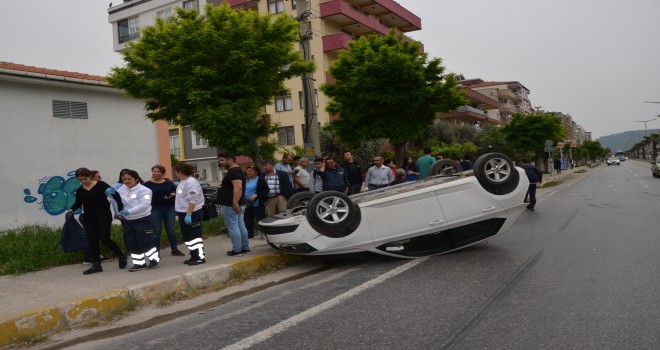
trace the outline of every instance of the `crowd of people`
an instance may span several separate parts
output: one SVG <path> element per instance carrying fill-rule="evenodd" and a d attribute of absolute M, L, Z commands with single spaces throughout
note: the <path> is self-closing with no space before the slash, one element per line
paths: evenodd
<path fill-rule="evenodd" d="M 71 215 L 81 207 L 83 212 L 79 219 L 87 233 L 89 248 L 84 251 L 84 263 L 91 265 L 84 275 L 102 272 L 101 261 L 109 260 L 100 253 L 101 242 L 116 255 L 120 270 L 128 266 L 128 257 L 110 237 L 112 219 L 117 219 L 122 223 L 124 240 L 132 265 L 128 270 L 132 272 L 157 268 L 160 262 L 161 232 L 164 226 L 173 256 L 186 256 L 178 249 L 174 222 L 179 222 L 182 237 L 190 257 L 183 262 L 192 267 L 206 262 L 202 232 L 203 208 L 205 200 L 200 183 L 195 179 L 193 166 L 180 161 L 174 168 L 174 174 L 179 181 L 177 185 L 166 177 L 166 170 L 161 164 L 151 167 L 151 179 L 145 182 L 135 170 L 121 169 L 117 183 L 110 184 L 102 181 L 99 171 L 79 167 L 74 174 L 81 184 L 76 193 L 76 200 L 66 214 Z M 331 157 L 314 158 L 314 168 L 309 170 L 309 159 L 285 154 L 277 164 L 272 160 L 264 160 L 262 169 L 253 164 L 244 170 L 236 163 L 236 155 L 230 152 L 223 152 L 218 155 L 218 164 L 226 172 L 216 195 L 232 245 L 226 255 L 241 256 L 251 252 L 249 240 L 254 238 L 259 221 L 286 210 L 288 201 L 297 192 L 337 191 L 349 196 L 427 177 L 431 166 L 437 159 L 431 155 L 431 149 L 425 149 L 425 154 L 416 160 L 406 156 L 402 167 L 397 168 L 393 160 L 376 155 L 363 180 L 364 169 L 354 159 L 350 151 L 345 151 L 341 162 Z"/>

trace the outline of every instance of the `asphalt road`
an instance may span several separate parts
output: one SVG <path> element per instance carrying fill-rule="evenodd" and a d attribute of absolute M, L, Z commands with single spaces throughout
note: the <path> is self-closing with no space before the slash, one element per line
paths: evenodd
<path fill-rule="evenodd" d="M 656 349 L 660 340 L 660 180 L 651 177 L 650 164 L 628 160 L 620 166 L 602 167 L 561 186 L 540 190 L 536 212 L 525 212 L 509 232 L 489 241 L 455 253 L 416 260 L 397 260 L 370 255 L 351 256 L 359 261 L 260 291 L 203 311 L 118 337 L 77 345 L 76 349 L 291 349 Z"/>

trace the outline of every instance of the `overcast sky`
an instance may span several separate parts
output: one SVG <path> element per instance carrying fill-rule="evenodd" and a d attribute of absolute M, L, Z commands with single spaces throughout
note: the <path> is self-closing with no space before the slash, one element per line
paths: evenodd
<path fill-rule="evenodd" d="M 623 131 L 644 129 L 644 124 L 634 121 L 654 119 L 647 128 L 660 128 L 660 104 L 645 104 L 644 101 L 660 101 L 660 0 L 397 0 L 422 19 L 423 30 L 407 34 L 422 43 L 430 56 L 442 58 L 445 66 L 449 71 L 462 74 L 467 78 L 480 78 L 486 81 L 518 81 L 531 91 L 530 98 L 533 104 L 545 110 L 567 113 L 596 138 Z M 107 20 L 108 0 L 22 0 L 18 1 L 3 1 L 0 13 L 0 61 L 100 75 L 107 75 L 111 66 L 123 64 L 120 55 L 113 52 L 111 27 Z"/>

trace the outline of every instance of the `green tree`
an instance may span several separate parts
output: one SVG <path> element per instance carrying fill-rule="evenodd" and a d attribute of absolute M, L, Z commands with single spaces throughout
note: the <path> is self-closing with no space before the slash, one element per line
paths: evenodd
<path fill-rule="evenodd" d="M 582 143 L 579 148 L 581 154 L 584 155 L 586 152 L 586 158 L 593 161 L 599 158 L 604 157 L 610 154 L 612 152 L 608 149 L 603 147 L 600 143 L 601 142 L 588 140 Z"/>
<path fill-rule="evenodd" d="M 548 139 L 555 141 L 553 142 L 563 141 L 567 134 L 563 126 L 560 118 L 552 114 L 539 113 L 527 114 L 516 113 L 512 115 L 511 121 L 502 128 L 502 132 L 507 142 L 515 152 L 514 158 L 526 157 L 531 153 L 537 161 L 541 158 L 544 152 L 544 141 Z"/>
<path fill-rule="evenodd" d="M 210 146 L 234 150 L 240 154 L 250 154 L 260 163 L 261 155 L 257 141 L 270 150 L 274 147 L 267 139 L 277 128 L 267 115 L 260 115 L 264 107 L 272 102 L 275 96 L 286 94 L 285 80 L 314 70 L 313 62 L 305 61 L 294 44 L 299 38 L 298 21 L 287 15 L 261 15 L 256 11 L 232 10 L 228 3 L 215 7 L 208 4 L 203 16 L 196 10 L 177 8 L 176 15 L 166 21 L 157 17 L 155 26 L 142 28 L 140 39 L 130 43 L 130 48 L 122 53 L 126 66 L 113 68 L 108 78 L 111 85 L 124 91 L 132 97 L 145 100 L 146 115 L 151 121 L 164 120 L 181 125 L 189 125 L 199 135 L 207 139 Z"/>
<path fill-rule="evenodd" d="M 487 124 L 482 127 L 482 131 L 478 134 L 476 144 L 479 149 L 479 153 L 483 154 L 491 152 L 500 152 L 508 155 L 512 157 L 514 156 L 505 138 L 501 128 L 499 126 L 492 124 Z"/>
<path fill-rule="evenodd" d="M 426 54 L 420 50 L 420 43 L 411 41 L 393 29 L 387 36 L 368 35 L 351 42 L 348 49 L 341 52 L 329 70 L 334 80 L 334 84 L 321 86 L 321 90 L 331 99 L 326 108 L 329 113 L 341 117 L 330 123 L 331 129 L 346 146 L 355 147 L 363 140 L 387 139 L 395 147 L 396 163 L 401 164 L 404 153 L 405 144 L 422 136 L 423 132 L 435 121 L 438 113 L 451 111 L 466 103 L 463 93 L 456 89 L 457 81 L 453 74 L 446 73 L 439 58 L 428 60 Z"/>
<path fill-rule="evenodd" d="M 654 160 L 656 159 L 658 155 L 657 148 L 658 143 L 660 143 L 660 134 L 655 133 L 648 136 L 643 137 L 650 142 L 652 146 L 652 159 Z"/>

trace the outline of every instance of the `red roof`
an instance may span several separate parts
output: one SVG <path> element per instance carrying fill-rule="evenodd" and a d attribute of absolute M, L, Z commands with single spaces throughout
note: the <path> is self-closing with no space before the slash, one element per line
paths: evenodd
<path fill-rule="evenodd" d="M 87 80 L 97 81 L 102 82 L 106 82 L 106 78 L 102 76 L 93 75 L 81 73 L 65 71 L 29 66 L 8 62 L 0 61 L 0 69 L 14 70 L 23 72 L 36 73 L 48 75 L 57 76 Z"/>

